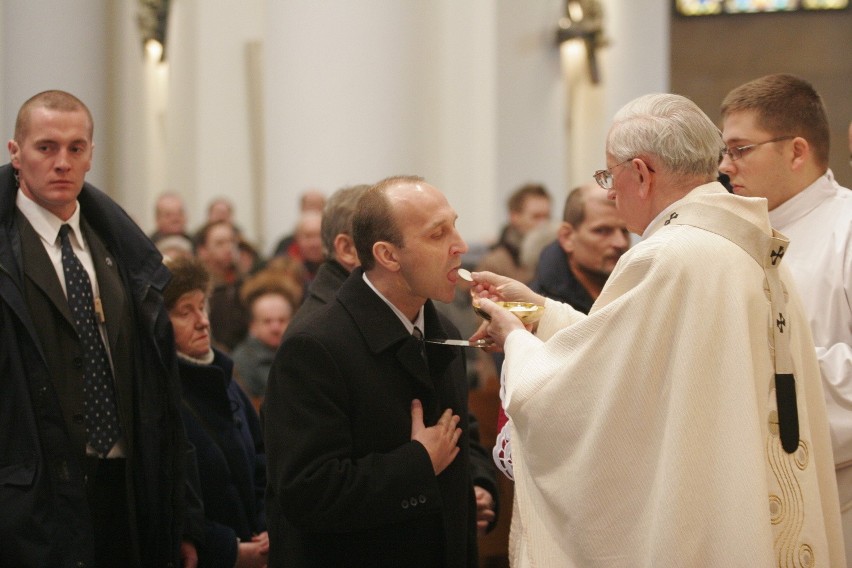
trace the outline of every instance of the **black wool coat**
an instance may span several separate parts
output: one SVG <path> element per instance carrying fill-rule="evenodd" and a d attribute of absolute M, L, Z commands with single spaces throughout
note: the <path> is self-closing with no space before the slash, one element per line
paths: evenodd
<path fill-rule="evenodd" d="M 267 509 L 271 547 L 270 566 L 344 566 L 450 568 L 477 566 L 475 502 L 469 466 L 468 387 L 466 380 L 464 354 L 461 348 L 426 344 L 428 364 L 422 359 L 419 342 L 411 336 L 390 308 L 364 283 L 360 267 L 342 285 L 334 302 L 288 334 L 277 355 L 270 377 L 263 415 L 268 461 Z M 435 424 L 446 407 L 461 417 L 460 452 L 448 468 L 436 477 L 427 452 L 419 442 L 411 441 L 411 400 L 422 400 L 426 427 Z M 425 332 L 428 337 L 458 337 L 457 329 L 427 302 L 425 306 Z"/>
<path fill-rule="evenodd" d="M 92 566 L 94 538 L 86 497 L 84 464 L 85 438 L 81 434 L 81 416 L 68 411 L 79 404 L 80 395 L 73 386 L 80 380 L 79 345 L 75 330 L 59 307 L 54 289 L 47 289 L 44 271 L 31 271 L 32 258 L 24 258 L 20 219 L 15 203 L 17 190 L 11 165 L 0 166 L 0 337 L 0 558 L 0 566 Z M 132 535 L 143 567 L 178 566 L 178 549 L 184 526 L 184 478 L 187 447 L 179 410 L 180 395 L 171 323 L 162 301 L 162 291 L 170 276 L 158 251 L 125 212 L 105 194 L 85 183 L 79 197 L 83 227 L 93 230 L 106 255 L 93 258 L 100 281 L 120 283 L 113 293 L 116 303 L 104 302 L 116 370 L 118 404 L 128 445 L 127 466 Z"/>

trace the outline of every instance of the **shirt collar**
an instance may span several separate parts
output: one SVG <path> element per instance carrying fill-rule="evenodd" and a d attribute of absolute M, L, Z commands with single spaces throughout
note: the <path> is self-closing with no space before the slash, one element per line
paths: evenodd
<path fill-rule="evenodd" d="M 60 227 L 64 224 L 70 225 L 78 245 L 81 249 L 85 249 L 83 240 L 80 236 L 80 209 L 79 202 L 75 202 L 76 206 L 73 214 L 68 220 L 64 221 L 31 199 L 18 189 L 16 197 L 16 205 L 43 241 L 51 246 L 56 244 Z"/>
<path fill-rule="evenodd" d="M 366 271 L 362 275 L 363 279 L 367 284 L 393 311 L 404 325 L 409 334 L 413 333 L 414 327 L 418 327 L 420 330 L 424 337 L 426 337 L 424 311 L 422 305 L 414 322 L 411 321 L 395 306 L 374 286 L 367 276 Z"/>
<path fill-rule="evenodd" d="M 769 218 L 772 226 L 781 231 L 792 223 L 805 216 L 818 206 L 826 199 L 836 192 L 837 185 L 830 168 L 826 173 L 815 180 L 812 184 L 769 212 Z"/>

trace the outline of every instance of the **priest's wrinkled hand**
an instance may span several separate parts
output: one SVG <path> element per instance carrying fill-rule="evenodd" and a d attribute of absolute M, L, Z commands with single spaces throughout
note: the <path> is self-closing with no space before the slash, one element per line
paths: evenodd
<path fill-rule="evenodd" d="M 488 326 L 490 322 L 487 320 L 483 319 L 479 327 L 473 335 L 467 339 L 470 341 L 475 342 L 481 340 L 490 340 L 490 337 L 488 333 Z M 481 348 L 484 351 L 488 353 L 495 353 L 502 352 L 502 346 L 492 342 L 486 346 Z"/>
<path fill-rule="evenodd" d="M 503 348 L 507 336 L 513 331 L 520 329 L 527 329 L 524 325 L 514 314 L 490 300 L 486 298 L 480 300 L 479 307 L 491 317 L 485 329 L 487 336 L 493 340 L 496 346 Z"/>
<path fill-rule="evenodd" d="M 471 294 L 479 298 L 517 302 L 529 302 L 544 306 L 545 298 L 538 294 L 522 283 L 511 278 L 487 271 L 475 272 L 471 273 L 474 283 Z"/>

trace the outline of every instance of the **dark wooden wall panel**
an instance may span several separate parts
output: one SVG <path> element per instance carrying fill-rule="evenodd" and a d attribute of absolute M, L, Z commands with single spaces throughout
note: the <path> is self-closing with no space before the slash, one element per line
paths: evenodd
<path fill-rule="evenodd" d="M 852 168 L 849 164 L 848 128 L 852 115 L 852 9 L 837 12 L 809 13 L 753 14 L 689 18 L 673 15 L 671 29 L 671 91 L 690 97 L 719 125 L 719 104 L 731 89 L 747 81 L 765 74 L 783 72 L 800 76 L 811 82 L 822 96 L 827 107 L 832 135 L 830 165 L 840 183 L 852 189 Z"/>

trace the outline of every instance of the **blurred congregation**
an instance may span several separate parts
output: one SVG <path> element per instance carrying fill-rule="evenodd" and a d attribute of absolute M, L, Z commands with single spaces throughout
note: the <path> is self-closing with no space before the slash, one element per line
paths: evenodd
<path fill-rule="evenodd" d="M 522 2 L 252 0 L 238 3 L 179 0 L 44 2 L 1 0 L 0 13 L 0 122 L 9 154 L 0 167 L 0 499 L 0 566 L 501 568 L 760 565 L 843 567 L 852 552 L 852 125 L 851 7 L 833 0 L 810 12 L 799 1 L 771 10 L 764 3 L 591 0 Z M 542 324 L 499 316 L 493 303 L 538 306 Z M 707 5 L 758 7 L 713 18 Z"/>

